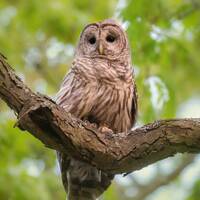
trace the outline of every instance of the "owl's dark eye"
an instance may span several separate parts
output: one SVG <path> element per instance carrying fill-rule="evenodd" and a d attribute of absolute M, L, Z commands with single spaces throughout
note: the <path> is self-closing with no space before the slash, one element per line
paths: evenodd
<path fill-rule="evenodd" d="M 96 39 L 95 36 L 93 36 L 89 38 L 88 41 L 90 44 L 95 44 L 96 43 Z"/>
<path fill-rule="evenodd" d="M 106 40 L 107 42 L 112 43 L 116 40 L 116 37 L 112 35 L 108 34 L 110 35 L 107 35 Z"/>

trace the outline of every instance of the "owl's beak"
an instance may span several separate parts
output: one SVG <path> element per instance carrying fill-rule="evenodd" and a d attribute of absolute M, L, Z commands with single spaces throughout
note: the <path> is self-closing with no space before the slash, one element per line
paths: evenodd
<path fill-rule="evenodd" d="M 104 54 L 104 49 L 102 44 L 100 43 L 99 42 L 98 48 L 99 54 L 102 55 Z"/>

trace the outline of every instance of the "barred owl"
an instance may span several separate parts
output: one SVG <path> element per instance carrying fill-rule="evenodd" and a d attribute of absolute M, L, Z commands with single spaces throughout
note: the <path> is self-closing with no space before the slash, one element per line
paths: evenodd
<path fill-rule="evenodd" d="M 126 35 L 121 26 L 112 20 L 108 19 L 101 22 L 89 24 L 82 31 L 78 45 L 76 49 L 75 56 L 70 71 L 65 77 L 56 98 L 57 103 L 61 106 L 68 112 L 72 113 L 76 117 L 84 120 L 86 119 L 93 123 L 96 123 L 99 129 L 102 130 L 102 134 L 106 134 L 107 131 L 111 130 L 115 133 L 124 132 L 128 131 L 134 125 L 137 109 L 137 104 L 136 87 L 134 81 L 130 52 L 128 42 Z M 94 200 L 104 192 L 111 183 L 113 175 L 105 173 L 94 167 L 88 164 L 58 152 L 58 158 L 61 170 L 63 184 L 68 194 L 68 200 Z"/>

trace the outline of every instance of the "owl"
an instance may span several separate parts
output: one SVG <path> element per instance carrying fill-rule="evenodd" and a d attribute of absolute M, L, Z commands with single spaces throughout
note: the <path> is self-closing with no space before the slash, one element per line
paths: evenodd
<path fill-rule="evenodd" d="M 56 97 L 56 102 L 67 111 L 76 117 L 96 124 L 103 134 L 108 134 L 110 131 L 116 134 L 120 132 L 125 132 L 131 129 L 135 122 L 137 110 L 137 98 L 130 52 L 127 36 L 121 26 L 113 20 L 108 19 L 97 23 L 93 23 L 86 26 L 81 33 L 78 45 L 76 49 L 74 59 L 70 70 L 64 79 L 60 89 Z M 68 195 L 68 200 L 94 200 L 104 192 L 110 185 L 114 175 L 103 172 L 95 167 L 64 154 L 58 152 L 58 158 L 60 166 L 63 184 Z"/>

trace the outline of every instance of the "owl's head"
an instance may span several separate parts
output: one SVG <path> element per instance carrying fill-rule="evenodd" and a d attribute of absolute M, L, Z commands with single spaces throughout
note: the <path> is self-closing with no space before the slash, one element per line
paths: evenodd
<path fill-rule="evenodd" d="M 129 50 L 127 37 L 124 31 L 120 25 L 113 20 L 108 19 L 101 22 L 95 23 L 90 24 L 85 27 L 81 34 L 80 39 L 76 53 L 76 55 L 89 57 L 93 58 L 95 57 L 99 57 L 109 59 L 117 59 L 119 55 L 120 56 L 129 56 Z"/>

